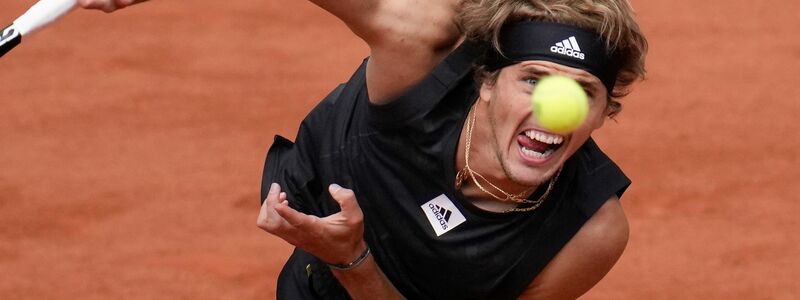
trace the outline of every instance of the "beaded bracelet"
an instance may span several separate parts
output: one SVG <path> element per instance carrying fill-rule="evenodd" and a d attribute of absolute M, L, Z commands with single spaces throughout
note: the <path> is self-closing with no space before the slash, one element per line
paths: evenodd
<path fill-rule="evenodd" d="M 353 261 L 349 263 L 345 264 L 327 264 L 329 267 L 340 271 L 345 271 L 350 270 L 357 267 L 363 263 L 370 254 L 371 252 L 369 247 L 367 246 L 365 250 Z"/>

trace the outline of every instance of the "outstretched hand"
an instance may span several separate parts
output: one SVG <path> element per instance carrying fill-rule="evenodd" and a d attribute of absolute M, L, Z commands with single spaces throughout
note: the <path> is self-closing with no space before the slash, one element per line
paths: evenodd
<path fill-rule="evenodd" d="M 122 8 L 138 3 L 143 2 L 148 0 L 78 0 L 79 5 L 83 8 L 88 9 L 97 9 L 109 13 Z"/>
<path fill-rule="evenodd" d="M 262 205 L 257 221 L 258 227 L 285 240 L 290 243 L 310 253 L 326 263 L 339 264 L 352 262 L 364 251 L 366 244 L 363 240 L 364 227 L 363 222 L 363 214 L 352 190 L 343 188 L 335 184 L 330 185 L 329 192 L 335 201 L 339 203 L 341 211 L 332 215 L 322 218 L 316 216 L 303 214 L 290 207 L 286 198 L 286 193 L 282 192 L 278 184 L 273 183 L 265 201 Z"/>

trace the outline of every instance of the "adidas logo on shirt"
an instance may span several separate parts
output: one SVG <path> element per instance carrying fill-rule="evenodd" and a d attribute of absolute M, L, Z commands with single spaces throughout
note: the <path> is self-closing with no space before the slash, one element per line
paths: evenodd
<path fill-rule="evenodd" d="M 452 215 L 452 211 L 446 209 L 437 205 L 433 205 L 432 209 L 434 209 L 436 215 L 438 213 L 437 218 L 443 218 L 445 223 L 449 222 L 450 216 Z M 437 209 L 438 211 L 437 213 L 436 211 Z"/>
<path fill-rule="evenodd" d="M 557 43 L 550 48 L 551 52 L 569 56 L 582 60 L 586 59 L 585 58 L 585 54 L 581 52 L 580 46 L 579 46 L 576 38 L 573 36 L 569 38 Z"/>
<path fill-rule="evenodd" d="M 438 237 L 440 236 L 466 221 L 465 217 L 463 215 L 452 202 L 451 200 L 444 195 L 441 195 L 420 206 Z"/>

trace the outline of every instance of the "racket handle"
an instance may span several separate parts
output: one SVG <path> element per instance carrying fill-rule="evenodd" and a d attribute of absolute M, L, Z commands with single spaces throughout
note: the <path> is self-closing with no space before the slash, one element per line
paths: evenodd
<path fill-rule="evenodd" d="M 77 0 L 41 0 L 36 3 L 22 15 L 14 21 L 14 28 L 23 36 L 28 35 L 60 18 L 68 13 L 77 6 Z"/>
<path fill-rule="evenodd" d="M 0 58 L 22 42 L 22 38 L 51 23 L 69 12 L 77 6 L 77 0 L 41 0 L 36 3 L 23 14 L 19 17 L 9 26 L 0 30 Z"/>

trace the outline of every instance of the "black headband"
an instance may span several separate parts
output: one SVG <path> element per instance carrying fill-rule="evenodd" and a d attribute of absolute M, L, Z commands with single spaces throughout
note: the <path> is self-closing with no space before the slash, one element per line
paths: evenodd
<path fill-rule="evenodd" d="M 544 60 L 584 70 L 598 77 L 608 90 L 609 95 L 613 90 L 619 69 L 616 58 L 613 53 L 607 50 L 603 38 L 596 33 L 580 28 L 563 24 L 532 21 L 507 24 L 502 28 L 499 41 L 502 54 L 496 53 L 490 54 L 487 58 L 487 64 L 490 70 L 495 70 L 527 60 Z"/>

